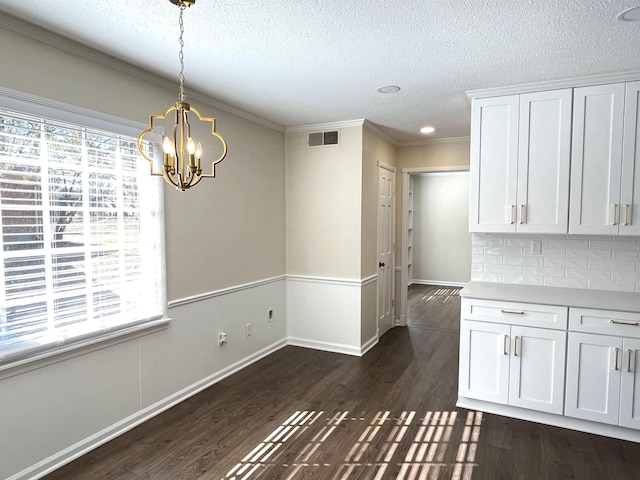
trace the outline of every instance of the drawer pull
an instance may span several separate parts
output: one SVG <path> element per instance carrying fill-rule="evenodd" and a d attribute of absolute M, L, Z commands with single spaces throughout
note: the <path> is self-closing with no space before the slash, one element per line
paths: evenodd
<path fill-rule="evenodd" d="M 632 354 L 633 353 L 631 349 L 627 349 L 627 365 L 626 372 L 631 372 Z"/>
<path fill-rule="evenodd" d="M 517 357 L 518 357 L 518 341 L 519 337 L 517 336 L 515 336 L 514 341 L 514 356 Z"/>
<path fill-rule="evenodd" d="M 509 314 L 524 315 L 525 312 L 523 311 L 518 311 L 512 310 L 500 309 L 501 313 Z"/>
<path fill-rule="evenodd" d="M 617 371 L 620 369 L 619 366 L 619 360 L 620 350 L 617 346 L 615 349 L 615 361 L 614 370 Z"/>
<path fill-rule="evenodd" d="M 508 335 L 504 335 L 503 350 L 503 355 L 508 355 L 508 346 L 507 348 L 509 336 Z"/>
<path fill-rule="evenodd" d="M 616 320 L 611 319 L 610 322 L 610 324 L 620 325 L 631 326 L 639 326 L 640 324 L 639 322 L 627 322 Z"/>

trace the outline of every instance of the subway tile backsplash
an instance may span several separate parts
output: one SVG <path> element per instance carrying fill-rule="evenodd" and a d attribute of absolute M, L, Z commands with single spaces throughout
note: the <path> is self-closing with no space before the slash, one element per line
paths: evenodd
<path fill-rule="evenodd" d="M 632 292 L 640 292 L 640 238 L 622 237 L 588 237 L 510 234 L 488 234 L 474 233 L 472 237 L 472 258 L 471 281 L 562 287 Z M 542 250 L 540 255 L 532 255 L 531 250 L 531 240 L 542 240 Z"/>

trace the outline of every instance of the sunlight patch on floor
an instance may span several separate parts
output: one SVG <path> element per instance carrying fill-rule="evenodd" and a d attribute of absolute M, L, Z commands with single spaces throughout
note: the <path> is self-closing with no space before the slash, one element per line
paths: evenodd
<path fill-rule="evenodd" d="M 305 477 L 313 471 L 335 469 L 336 473 L 332 478 L 346 480 L 356 475 L 377 480 L 392 478 L 399 480 L 428 480 L 442 478 L 454 480 L 471 480 L 473 472 L 482 419 L 482 412 L 468 412 L 465 420 L 458 418 L 458 412 L 427 411 L 423 416 L 414 411 L 403 411 L 396 415 L 389 411 L 379 411 L 369 418 L 365 415 L 355 416 L 346 411 L 327 416 L 323 411 L 297 411 L 272 432 L 227 473 L 223 480 L 244 480 L 255 479 L 268 474 L 271 479 L 276 472 L 279 478 L 289 480 Z M 345 454 L 338 451 L 332 441 L 343 443 L 345 436 L 353 437 L 354 441 L 350 448 L 344 448 Z M 287 442 L 298 447 L 303 442 L 304 447 L 297 452 L 287 452 Z M 331 439 L 336 430 L 340 438 Z"/>
<path fill-rule="evenodd" d="M 440 301 L 444 303 L 457 299 L 459 297 L 462 287 L 454 287 L 452 288 L 438 288 L 435 292 L 431 292 L 420 299 L 426 303 L 435 300 Z"/>

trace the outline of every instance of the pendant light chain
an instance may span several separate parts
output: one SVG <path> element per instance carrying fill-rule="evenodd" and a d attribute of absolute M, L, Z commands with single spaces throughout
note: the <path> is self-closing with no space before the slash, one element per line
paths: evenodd
<path fill-rule="evenodd" d="M 184 53 L 183 55 L 184 43 L 183 37 L 184 31 L 183 16 L 183 12 L 186 6 L 182 1 L 179 5 L 180 10 L 179 19 L 180 34 L 179 41 L 180 46 L 179 57 L 180 64 L 179 81 L 179 93 L 178 98 L 180 102 L 184 102 L 186 100 L 186 96 L 184 90 Z"/>
<path fill-rule="evenodd" d="M 170 0 L 170 2 L 180 8 L 179 19 L 180 30 L 179 41 L 180 47 L 178 56 L 180 65 L 178 101 L 166 110 L 164 114 L 149 116 L 149 128 L 142 132 L 138 138 L 137 146 L 141 156 L 149 162 L 151 175 L 163 177 L 167 183 L 182 191 L 188 190 L 196 185 L 204 178 L 215 178 L 215 165 L 223 160 L 227 154 L 227 144 L 224 138 L 216 132 L 216 119 L 212 117 L 203 117 L 196 108 L 192 108 L 186 101 L 184 81 L 184 32 L 183 13 L 185 9 L 194 5 L 197 0 Z M 216 159 L 215 154 L 209 158 L 204 157 L 202 145 L 198 139 L 191 137 L 191 121 L 197 121 L 206 126 L 212 136 L 220 142 L 222 150 Z M 152 139 L 144 140 L 148 134 L 160 135 L 164 136 L 162 143 L 162 163 L 159 156 L 155 154 L 156 149 L 152 146 L 156 142 Z M 201 164 L 206 160 L 206 165 L 210 164 L 210 173 L 204 172 Z M 167 126 L 166 122 L 170 120 L 172 114 L 174 121 L 172 126 Z M 158 126 L 153 126 L 156 121 L 165 122 Z M 166 136 L 162 130 L 171 129 Z"/>

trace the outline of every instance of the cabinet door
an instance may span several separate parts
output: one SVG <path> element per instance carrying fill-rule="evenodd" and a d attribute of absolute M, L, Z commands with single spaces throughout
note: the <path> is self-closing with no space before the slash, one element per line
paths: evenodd
<path fill-rule="evenodd" d="M 640 363 L 639 359 L 640 349 L 640 340 L 624 338 L 623 343 L 622 357 L 621 364 L 622 372 L 619 422 L 621 426 L 637 429 L 640 429 Z"/>
<path fill-rule="evenodd" d="M 615 337 L 569 332 L 568 337 L 567 360 L 567 373 L 565 415 L 599 422 L 617 425 L 618 419 L 620 396 L 622 342 L 619 337 Z"/>
<path fill-rule="evenodd" d="M 459 395 L 466 397 L 498 403 L 506 404 L 508 400 L 509 362 L 509 338 L 510 326 L 504 325 L 463 320 L 461 321 Z"/>
<path fill-rule="evenodd" d="M 518 119 L 519 97 L 516 95 L 496 98 L 475 99 L 472 103 L 471 136 L 470 200 L 470 232 L 515 232 L 518 134 Z"/>
<path fill-rule="evenodd" d="M 564 396 L 564 381 L 566 342 L 566 331 L 561 331 L 527 327 L 511 326 L 512 347 L 511 352 L 509 391 L 509 405 L 557 414 L 563 414 Z"/>
<path fill-rule="evenodd" d="M 520 95 L 520 104 L 517 204 L 518 213 L 516 231 L 522 232 L 567 234 L 569 205 L 569 178 L 571 133 L 572 89 L 557 90 Z"/>
<path fill-rule="evenodd" d="M 578 88 L 574 89 L 571 174 L 570 209 L 569 233 L 580 234 L 617 234 L 620 209 L 620 187 L 625 86 L 621 84 L 606 85 Z"/>
<path fill-rule="evenodd" d="M 640 81 L 626 84 L 624 126 L 622 172 L 621 192 L 620 234 L 627 235 L 640 235 Z"/>

